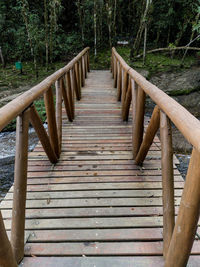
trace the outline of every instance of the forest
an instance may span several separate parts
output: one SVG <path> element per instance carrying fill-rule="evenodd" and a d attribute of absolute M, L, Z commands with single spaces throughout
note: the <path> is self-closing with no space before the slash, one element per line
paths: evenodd
<path fill-rule="evenodd" d="M 120 0 L 77 0 L 73 1 L 55 0 L 32 1 L 28 0 L 0 0 L 0 35 L 1 61 L 5 67 L 8 62 L 21 61 L 33 61 L 36 70 L 39 63 L 48 68 L 49 64 L 59 60 L 65 61 L 86 46 L 90 46 L 95 57 L 101 51 L 121 43 L 127 43 L 130 50 L 129 56 L 131 60 L 140 53 L 144 53 L 144 61 L 146 51 L 162 48 L 179 53 L 183 56 L 189 52 L 198 54 L 200 27 L 200 0 Z"/>

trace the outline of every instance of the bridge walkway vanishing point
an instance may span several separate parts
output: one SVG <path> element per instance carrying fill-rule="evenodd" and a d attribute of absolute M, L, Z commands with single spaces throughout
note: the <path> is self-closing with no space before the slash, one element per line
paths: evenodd
<path fill-rule="evenodd" d="M 62 151 L 58 163 L 51 164 L 40 142 L 28 156 L 28 161 L 25 236 L 25 255 L 20 265 L 26 267 L 65 267 L 91 267 L 133 266 L 144 267 L 164 266 L 163 249 L 163 220 L 162 187 L 161 145 L 159 139 L 156 135 L 142 167 L 135 164 L 132 149 L 132 109 L 131 107 L 129 122 L 123 122 L 121 116 L 121 103 L 117 101 L 117 90 L 113 86 L 111 71 L 91 71 L 85 81 L 85 85 L 82 89 L 82 99 L 75 104 L 76 116 L 72 123 L 68 121 L 66 112 L 63 105 Z M 11 226 L 12 204 L 14 188 L 12 186 L 5 198 L 1 203 L 0 207 L 8 235 L 10 235 Z M 174 155 L 174 176 L 175 212 L 177 215 L 184 182 L 176 166 L 177 160 Z M 200 241 L 195 239 L 187 266 L 194 267 L 200 266 Z M 145 132 L 149 122 L 149 118 L 145 117 L 144 122 Z"/>

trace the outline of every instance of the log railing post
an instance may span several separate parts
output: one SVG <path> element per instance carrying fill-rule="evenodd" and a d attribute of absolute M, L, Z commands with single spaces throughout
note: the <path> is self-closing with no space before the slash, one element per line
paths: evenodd
<path fill-rule="evenodd" d="M 16 267 L 18 266 L 16 261 L 14 255 L 12 248 L 7 235 L 3 220 L 2 215 L 0 210 L 0 235 L 1 239 L 0 252 L 0 266 L 5 267 Z M 24 247 L 23 248 L 24 250 Z"/>
<path fill-rule="evenodd" d="M 144 123 L 145 104 L 145 93 L 141 87 L 138 87 L 137 92 L 137 102 L 136 106 L 135 123 L 133 120 L 134 125 L 133 130 L 133 158 L 135 159 L 139 150 L 141 144 L 143 139 Z"/>
<path fill-rule="evenodd" d="M 160 111 L 160 130 L 161 144 L 162 158 L 161 162 L 162 168 L 162 183 L 163 197 L 162 195 L 163 201 L 163 253 L 164 257 L 166 257 L 169 246 L 174 228 L 175 221 L 174 194 L 174 186 L 173 163 L 173 156 L 172 141 L 172 137 L 171 126 L 170 121 L 166 114 Z"/>
<path fill-rule="evenodd" d="M 82 98 L 81 97 L 79 93 L 78 87 L 77 76 L 75 68 L 75 66 L 74 66 L 71 71 L 72 80 L 73 84 L 73 92 L 74 90 L 76 94 L 76 98 L 78 101 Z"/>
<path fill-rule="evenodd" d="M 170 267 L 174 266 L 178 267 L 182 267 L 187 265 L 188 259 L 191 251 L 195 236 L 198 222 L 199 218 L 200 208 L 200 169 L 199 165 L 200 159 L 200 153 L 194 147 L 193 150 L 189 165 L 185 184 L 182 196 L 178 214 L 172 237 L 166 258 L 165 267 Z"/>
<path fill-rule="evenodd" d="M 57 80 L 55 84 L 56 90 L 56 115 L 57 131 L 58 135 L 59 149 L 59 156 L 61 152 L 62 140 L 62 96 L 61 83 L 60 79 L 58 80 Z"/>
<path fill-rule="evenodd" d="M 72 120 L 73 120 L 75 116 L 75 112 L 74 99 L 73 89 L 72 88 L 71 75 L 70 70 L 68 73 L 67 71 L 65 78 L 66 76 L 66 82 L 68 93 L 70 104 L 71 110 Z"/>
<path fill-rule="evenodd" d="M 122 91 L 121 101 L 122 103 L 122 111 L 123 111 L 125 107 L 124 108 L 125 103 L 126 95 L 128 87 L 129 81 L 129 77 L 127 73 L 128 72 L 124 70 L 123 74 L 123 78 Z"/>
<path fill-rule="evenodd" d="M 80 79 L 80 88 L 84 86 L 84 80 L 82 79 L 84 79 L 83 75 L 84 77 L 83 73 L 83 69 L 82 56 L 79 62 L 80 73 L 79 71 Z"/>
<path fill-rule="evenodd" d="M 85 66 L 84 64 L 85 70 L 85 78 L 87 78 L 88 67 L 87 66 L 87 52 L 84 56 L 84 62 Z"/>
<path fill-rule="evenodd" d="M 112 79 L 114 77 L 113 74 L 113 49 L 111 52 L 111 64 L 110 71 L 112 74 Z"/>
<path fill-rule="evenodd" d="M 158 129 L 159 129 L 160 117 L 160 111 L 158 107 L 159 106 L 155 106 L 153 113 L 145 134 L 143 141 L 141 145 L 138 153 L 135 160 L 135 163 L 141 166 L 147 154 L 155 136 Z"/>
<path fill-rule="evenodd" d="M 85 84 L 85 67 L 84 56 L 81 57 L 82 67 L 82 85 L 84 88 Z"/>
<path fill-rule="evenodd" d="M 48 157 L 52 164 L 57 162 L 57 157 L 55 153 L 55 152 L 52 147 L 48 136 L 40 118 L 34 106 L 31 106 L 30 109 L 30 119 L 31 123 L 35 130 L 42 145 Z"/>
<path fill-rule="evenodd" d="M 68 91 L 66 90 L 70 88 L 67 88 L 66 89 L 64 81 L 62 78 L 61 85 L 62 89 L 62 93 L 64 101 L 66 113 L 70 122 L 74 121 L 73 120 L 72 116 L 71 107 L 69 96 L 67 92 Z"/>
<path fill-rule="evenodd" d="M 129 79 L 127 92 L 126 93 L 125 97 L 124 106 L 122 110 L 122 117 L 124 121 L 128 121 L 130 107 L 132 96 L 132 88 L 131 79 Z"/>
<path fill-rule="evenodd" d="M 51 86 L 45 93 L 44 95 L 44 99 L 46 110 L 48 126 L 48 131 L 51 144 L 58 158 L 59 158 L 59 145 L 57 129 L 55 113 L 54 100 L 52 89 Z"/>
<path fill-rule="evenodd" d="M 90 63 L 89 52 L 87 50 L 87 65 L 88 69 L 87 69 L 89 73 L 90 71 Z"/>
<path fill-rule="evenodd" d="M 117 85 L 117 100 L 120 101 L 121 101 L 121 93 L 122 85 L 121 87 L 122 81 L 122 67 L 119 61 L 118 70 Z"/>
<path fill-rule="evenodd" d="M 17 118 L 16 129 L 16 149 L 15 160 L 14 181 L 14 185 L 13 204 L 12 215 L 11 238 L 11 242 L 13 250 L 14 255 L 17 262 L 18 263 L 21 261 L 24 255 L 24 242 L 25 220 L 26 193 L 27 183 L 27 171 L 28 149 L 28 137 L 29 117 L 30 113 L 29 109 L 20 114 Z"/>
<path fill-rule="evenodd" d="M 118 87 L 117 86 L 118 72 L 118 67 L 117 69 L 118 64 L 117 59 L 118 58 L 114 57 L 114 88 Z"/>
<path fill-rule="evenodd" d="M 80 69 L 80 65 L 78 61 L 75 65 L 75 74 L 77 89 L 78 93 L 80 100 L 81 98 L 81 84 Z"/>

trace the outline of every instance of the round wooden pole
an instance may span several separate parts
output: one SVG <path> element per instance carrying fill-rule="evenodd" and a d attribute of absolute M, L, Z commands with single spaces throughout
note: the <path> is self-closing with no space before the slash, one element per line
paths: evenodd
<path fill-rule="evenodd" d="M 79 101 L 81 98 L 81 96 L 80 96 L 78 88 L 77 75 L 75 68 L 75 66 L 74 66 L 71 71 L 73 84 L 73 90 L 74 90 L 76 95 L 76 99 Z"/>
<path fill-rule="evenodd" d="M 124 106 L 122 110 L 122 117 L 124 121 L 128 121 L 130 106 L 132 97 L 131 80 L 129 80 L 128 88 L 126 94 L 125 99 Z"/>
<path fill-rule="evenodd" d="M 52 147 L 48 136 L 40 118 L 34 106 L 31 106 L 30 111 L 30 119 L 31 123 L 35 130 L 46 153 L 48 157 L 51 162 L 52 163 L 56 163 L 58 160 L 56 155 Z"/>
<path fill-rule="evenodd" d="M 66 79 L 67 89 L 69 98 L 71 113 L 72 117 L 72 121 L 74 119 L 75 115 L 74 108 L 75 110 L 74 103 L 74 99 L 71 83 L 71 77 L 70 72 L 67 72 L 65 77 Z"/>
<path fill-rule="evenodd" d="M 90 61 L 89 52 L 87 50 L 87 62 L 88 72 L 90 72 Z"/>
<path fill-rule="evenodd" d="M 146 157 L 146 156 L 153 141 L 155 135 L 159 127 L 160 119 L 160 112 L 158 107 L 157 105 L 154 109 L 151 119 L 148 126 L 142 143 L 140 147 L 139 151 L 135 160 L 135 163 L 139 165 L 141 165 Z"/>
<path fill-rule="evenodd" d="M 44 99 L 46 110 L 48 126 L 48 131 L 51 144 L 58 158 L 59 158 L 60 154 L 59 153 L 59 145 L 57 129 L 56 120 L 55 110 L 53 93 L 52 90 L 51 86 L 48 91 L 46 91 L 44 95 Z"/>
<path fill-rule="evenodd" d="M 184 188 L 179 209 L 178 215 L 170 244 L 166 258 L 165 267 L 170 267 L 174 266 L 179 267 L 183 267 L 187 265 L 188 259 L 191 251 L 195 236 L 198 222 L 199 218 L 200 208 L 200 169 L 199 165 L 200 161 L 200 153 L 194 147 L 193 150 L 188 169 L 188 171 Z"/>
<path fill-rule="evenodd" d="M 0 252 L 0 266 L 5 267 L 16 267 L 18 266 L 15 259 L 10 242 L 9 241 L 5 228 L 1 212 L 0 210 L 0 235 L 1 239 Z"/>
<path fill-rule="evenodd" d="M 118 63 L 116 57 L 114 57 L 114 81 L 113 85 L 114 83 L 114 88 L 118 87 L 117 86 L 118 72 Z"/>
<path fill-rule="evenodd" d="M 139 88 L 138 86 L 137 93 L 137 97 L 136 112 L 134 125 L 133 140 L 133 158 L 135 159 L 139 150 L 143 139 L 144 123 L 145 104 L 145 97 L 146 97 L 145 93 L 140 86 Z"/>
<path fill-rule="evenodd" d="M 15 258 L 18 264 L 21 261 L 24 255 L 24 241 L 25 219 L 26 192 L 27 184 L 27 169 L 28 147 L 28 137 L 29 117 L 30 113 L 28 108 L 28 110 L 24 111 L 21 115 L 17 117 L 16 130 L 16 149 L 15 158 L 14 181 L 13 205 L 12 214 L 11 238 L 11 242 Z"/>
<path fill-rule="evenodd" d="M 120 101 L 121 101 L 121 93 L 122 85 L 121 87 L 122 81 L 122 70 L 120 62 L 118 66 L 118 70 L 117 85 L 117 100 Z"/>
<path fill-rule="evenodd" d="M 65 107 L 66 112 L 69 120 L 71 122 L 73 121 L 72 117 L 71 108 L 69 96 L 68 96 L 66 88 L 64 82 L 63 78 L 61 83 L 62 85 L 62 93 L 64 101 Z"/>
<path fill-rule="evenodd" d="M 162 168 L 162 186 L 163 196 L 162 194 L 163 202 L 163 242 L 164 240 L 163 247 L 163 253 L 164 257 L 166 257 L 169 246 L 173 232 L 174 228 L 175 220 L 174 195 L 174 186 L 173 163 L 173 157 L 172 138 L 171 125 L 169 119 L 164 112 L 160 111 L 160 130 L 161 144 L 162 158 L 161 162 Z"/>
<path fill-rule="evenodd" d="M 60 82 L 61 83 L 60 79 L 58 80 L 57 80 L 55 84 L 56 90 L 56 117 L 57 131 L 58 135 L 59 149 L 59 156 L 61 152 L 62 140 L 62 93 L 61 86 Z"/>

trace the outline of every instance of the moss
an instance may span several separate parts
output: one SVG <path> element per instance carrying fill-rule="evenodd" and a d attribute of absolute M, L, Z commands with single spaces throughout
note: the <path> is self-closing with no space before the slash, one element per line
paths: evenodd
<path fill-rule="evenodd" d="M 178 91 L 175 90 L 168 92 L 167 91 L 168 95 L 173 96 L 190 95 L 188 94 L 195 92 L 196 92 L 200 90 L 200 87 L 199 86 L 195 88 L 184 89 L 180 90 L 182 89 L 176 90 Z"/>

